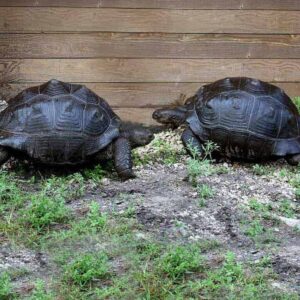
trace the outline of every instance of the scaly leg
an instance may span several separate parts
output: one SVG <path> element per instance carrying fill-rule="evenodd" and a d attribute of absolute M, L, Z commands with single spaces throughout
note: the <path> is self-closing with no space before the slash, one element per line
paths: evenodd
<path fill-rule="evenodd" d="M 0 146 L 0 165 L 4 164 L 10 157 L 10 155 L 8 151 L 4 148 Z"/>
<path fill-rule="evenodd" d="M 203 153 L 203 150 L 202 145 L 199 139 L 193 132 L 190 128 L 186 128 L 182 134 L 181 138 L 183 143 L 186 150 L 191 156 L 195 156 L 196 153 L 196 157 L 201 157 Z"/>
<path fill-rule="evenodd" d="M 286 161 L 291 165 L 298 165 L 300 161 L 300 154 L 294 154 L 296 155 L 291 155 L 286 157 Z"/>
<path fill-rule="evenodd" d="M 129 142 L 127 138 L 123 137 L 119 137 L 114 143 L 114 157 L 115 167 L 118 174 L 124 180 L 136 177 L 133 172 L 132 168 L 131 147 Z"/>

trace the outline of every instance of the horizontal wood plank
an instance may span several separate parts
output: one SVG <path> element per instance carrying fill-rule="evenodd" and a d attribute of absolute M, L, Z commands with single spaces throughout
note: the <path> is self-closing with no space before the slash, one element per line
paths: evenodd
<path fill-rule="evenodd" d="M 5 58 L 99 58 L 103 57 L 134 58 L 291 58 L 300 58 L 300 35 L 243 35 L 199 34 L 177 34 L 141 33 L 83 33 L 78 34 L 0 34 L 0 57 Z"/>
<path fill-rule="evenodd" d="M 115 9 L 109 8 L 105 9 L 101 8 L 97 9 L 89 8 L 47 8 L 15 7 L 2 7 L 0 10 L 0 32 L 85 32 L 158 32 L 181 33 L 258 33 L 269 34 L 273 33 L 280 34 L 295 34 L 300 33 L 300 11 L 236 10 L 180 10 L 136 9 Z"/>
<path fill-rule="evenodd" d="M 179 82 L 190 82 L 213 81 L 223 77 L 242 76 L 247 76 L 261 79 L 267 81 L 282 82 L 288 82 L 299 81 L 300 75 L 300 59 L 253 59 L 249 60 L 245 59 L 106 59 L 30 59 L 0 60 L 0 82 L 11 81 L 18 81 L 29 82 L 46 81 L 52 78 L 56 78 L 63 81 L 72 82 Z"/>
<path fill-rule="evenodd" d="M 37 0 L 0 0 L 0 6 L 26 6 L 49 7 L 85 7 L 118 8 L 155 8 L 178 9 L 261 9 L 284 10 L 300 10 L 300 5 L 298 0 L 225 0 L 154 0 L 156 1 L 150 0 Z"/>
<path fill-rule="evenodd" d="M 156 121 L 152 119 L 152 114 L 156 108 L 137 108 L 133 107 L 135 108 L 113 108 L 116 113 L 120 116 L 122 120 L 134 122 L 142 123 L 146 125 L 159 125 Z"/>
<path fill-rule="evenodd" d="M 115 108 L 128 108 L 132 107 L 141 108 L 146 108 L 159 107 L 183 103 L 187 97 L 194 95 L 199 88 L 206 83 L 200 82 L 198 83 L 87 83 L 86 86 L 105 99 Z M 18 93 L 27 88 L 32 86 L 41 84 L 41 82 L 37 82 L 35 83 L 29 83 L 25 84 L 19 83 L 5 84 L 0 87 L 0 100 L 9 101 L 10 98 L 15 97 Z M 282 88 L 291 97 L 300 96 L 300 83 L 279 82 L 275 84 Z"/>

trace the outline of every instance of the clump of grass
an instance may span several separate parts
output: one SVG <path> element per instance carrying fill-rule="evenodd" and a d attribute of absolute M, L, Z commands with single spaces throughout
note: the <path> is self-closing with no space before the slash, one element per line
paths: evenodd
<path fill-rule="evenodd" d="M 198 185 L 197 184 L 197 178 L 200 176 L 208 176 L 213 174 L 217 172 L 217 168 L 216 168 L 211 164 L 211 160 L 207 159 L 208 157 L 211 158 L 212 152 L 218 149 L 217 145 L 212 142 L 207 142 L 203 148 L 204 154 L 200 159 L 199 156 L 198 149 L 194 148 L 190 145 L 188 146 L 189 150 L 190 153 L 192 157 L 188 159 L 187 164 L 188 176 L 189 182 L 194 186 Z"/>
<path fill-rule="evenodd" d="M 84 254 L 80 256 L 72 262 L 67 265 L 65 269 L 64 276 L 64 281 L 74 284 L 78 286 L 82 289 L 88 288 L 91 284 L 109 277 L 111 275 L 110 268 L 108 262 L 109 259 L 106 253 L 102 252 L 100 252 L 93 254 Z"/>
<path fill-rule="evenodd" d="M 225 257 L 225 261 L 221 267 L 214 270 L 209 270 L 205 275 L 204 279 L 190 283 L 190 287 L 196 295 L 196 292 L 200 292 L 203 298 L 215 299 L 219 299 L 223 298 L 228 299 L 266 299 L 265 296 L 270 293 L 270 289 L 268 289 L 266 282 L 266 275 L 263 273 L 246 274 L 244 266 L 236 261 L 234 253 L 228 252 Z"/>
<path fill-rule="evenodd" d="M 180 158 L 180 157 L 183 153 L 182 149 L 177 149 L 175 146 L 163 139 L 159 137 L 155 137 L 155 139 L 147 146 L 151 148 L 151 152 L 147 153 L 139 154 L 138 150 L 134 150 L 133 153 L 133 160 L 135 165 L 143 165 L 152 162 L 160 162 L 164 164 L 169 165 L 176 163 Z"/>
<path fill-rule="evenodd" d="M 23 194 L 19 187 L 17 186 L 15 181 L 12 175 L 10 175 L 7 173 L 2 171 L 0 174 L 0 213 L 2 213 L 9 209 L 13 210 L 18 208 L 23 204 L 24 200 Z"/>
<path fill-rule="evenodd" d="M 31 295 L 28 299 L 29 300 L 54 300 L 55 298 L 52 292 L 48 292 L 45 287 L 45 282 L 41 280 L 37 280 L 35 283 L 35 287 Z"/>
<path fill-rule="evenodd" d="M 269 175 L 270 173 L 270 168 L 268 166 L 264 166 L 257 164 L 256 164 L 252 166 L 252 170 L 253 174 L 261 176 L 265 175 Z"/>
<path fill-rule="evenodd" d="M 300 113 L 300 96 L 297 96 L 293 98 L 293 101 L 297 108 Z"/>
<path fill-rule="evenodd" d="M 295 215 L 295 210 L 293 206 L 291 201 L 288 199 L 282 199 L 279 204 L 278 210 L 280 214 L 284 216 L 289 218 L 293 218 Z"/>
<path fill-rule="evenodd" d="M 91 180 L 96 183 L 102 182 L 100 181 L 107 175 L 105 170 L 100 166 L 102 165 L 96 165 L 94 168 L 90 169 L 85 169 L 83 172 L 83 177 L 86 179 Z"/>
<path fill-rule="evenodd" d="M 205 206 L 206 202 L 206 200 L 212 197 L 213 197 L 214 193 L 213 189 L 208 185 L 206 184 L 199 184 L 198 186 L 197 184 L 197 189 L 199 200 L 199 206 L 201 207 Z"/>
<path fill-rule="evenodd" d="M 50 197 L 59 198 L 66 200 L 71 200 L 75 198 L 81 197 L 84 193 L 85 189 L 84 182 L 84 177 L 79 173 L 75 173 L 65 177 L 57 177 L 53 176 L 45 181 L 42 188 L 42 193 Z"/>
<path fill-rule="evenodd" d="M 168 277 L 174 281 L 181 279 L 185 274 L 189 273 L 203 269 L 203 259 L 200 253 L 200 248 L 194 245 L 187 246 L 178 246 L 174 248 L 171 248 L 155 261 L 156 267 L 156 272 L 163 274 Z"/>
<path fill-rule="evenodd" d="M 107 214 L 103 213 L 101 213 L 100 209 L 100 205 L 96 202 L 94 201 L 90 203 L 89 209 L 90 209 L 87 215 L 86 221 L 85 223 L 86 227 L 88 227 L 95 231 L 99 231 L 103 229 L 104 229 L 107 224 L 108 219 Z"/>
<path fill-rule="evenodd" d="M 294 176 L 290 176 L 289 181 L 289 182 L 295 189 L 295 195 L 298 200 L 300 197 L 300 173 L 299 171 L 295 174 L 292 175 Z"/>
<path fill-rule="evenodd" d="M 0 299 L 6 300 L 12 299 L 12 290 L 11 279 L 8 273 L 7 272 L 3 272 L 1 273 L 0 274 Z"/>
<path fill-rule="evenodd" d="M 21 216 L 22 223 L 30 226 L 40 232 L 52 225 L 66 221 L 70 215 L 69 211 L 66 206 L 63 199 L 57 198 L 59 199 L 51 198 L 43 194 L 33 195 L 28 206 L 21 211 L 22 218 Z"/>
<path fill-rule="evenodd" d="M 258 236 L 265 232 L 265 228 L 261 223 L 259 220 L 254 220 L 250 222 L 247 225 L 245 232 L 245 234 L 253 238 Z"/>

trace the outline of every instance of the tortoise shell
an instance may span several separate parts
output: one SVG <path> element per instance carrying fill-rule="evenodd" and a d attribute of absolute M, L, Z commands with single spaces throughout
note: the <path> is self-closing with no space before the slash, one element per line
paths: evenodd
<path fill-rule="evenodd" d="M 259 80 L 243 77 L 226 78 L 204 86 L 200 88 L 195 96 L 187 104 L 190 108 L 187 119 L 189 126 L 199 137 L 203 141 L 211 140 L 218 144 L 223 152 L 228 156 L 242 158 L 260 158 L 270 156 L 284 156 L 290 154 L 300 153 L 299 114 L 296 107 L 288 96 L 279 88 L 273 85 Z"/>
<path fill-rule="evenodd" d="M 74 164 L 83 163 L 87 157 L 99 151 L 104 148 L 109 144 L 119 135 L 120 119 L 112 110 L 106 101 L 82 85 L 65 83 L 57 80 L 52 80 L 42 85 L 26 89 L 8 102 L 8 107 L 0 113 L 0 145 L 25 153 L 30 157 L 43 163 L 52 164 Z"/>

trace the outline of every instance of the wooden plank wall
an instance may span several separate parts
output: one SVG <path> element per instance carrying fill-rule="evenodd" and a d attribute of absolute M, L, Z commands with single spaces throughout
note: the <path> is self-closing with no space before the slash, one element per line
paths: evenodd
<path fill-rule="evenodd" d="M 300 96 L 300 0 L 127 0 L 0 0 L 0 97 L 7 100 L 26 87 L 39 84 L 52 78 L 85 84 L 107 100 L 123 118 L 151 124 L 151 112 L 156 108 L 168 105 L 193 94 L 203 84 L 228 76 L 249 76 L 272 82 L 285 89 L 290 96 Z"/>

